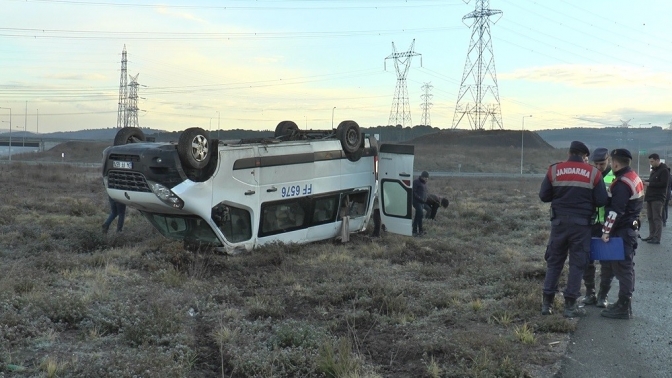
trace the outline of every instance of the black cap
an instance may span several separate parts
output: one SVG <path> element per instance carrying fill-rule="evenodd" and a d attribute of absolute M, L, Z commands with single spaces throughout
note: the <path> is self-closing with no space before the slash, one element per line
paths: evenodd
<path fill-rule="evenodd" d="M 632 159 L 632 156 L 629 150 L 625 149 L 615 149 L 611 151 L 611 156 L 618 156 L 625 157 L 629 159 Z"/>
<path fill-rule="evenodd" d="M 575 151 L 587 155 L 585 156 L 590 156 L 590 152 L 587 146 L 583 143 L 579 141 L 572 141 L 570 147 L 570 151 Z"/>
<path fill-rule="evenodd" d="M 601 148 L 596 148 L 593 152 L 591 159 L 591 161 L 596 162 L 601 162 L 607 160 L 608 156 L 609 156 L 609 152 L 607 148 L 603 148 L 599 147 Z"/>
<path fill-rule="evenodd" d="M 420 176 L 420 177 L 425 178 L 429 178 L 429 173 L 427 171 L 423 171 Z"/>

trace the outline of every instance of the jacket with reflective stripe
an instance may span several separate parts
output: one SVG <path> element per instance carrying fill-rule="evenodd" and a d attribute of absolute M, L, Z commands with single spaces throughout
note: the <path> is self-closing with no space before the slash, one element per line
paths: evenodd
<path fill-rule="evenodd" d="M 607 204 L 608 197 L 601 173 L 594 167 L 582 161 L 581 157 L 571 155 L 567 161 L 558 163 L 550 166 L 540 188 L 539 197 L 544 202 L 551 202 L 551 207 L 555 216 L 575 216 L 591 221 L 596 208 Z"/>
<path fill-rule="evenodd" d="M 613 230 L 626 227 L 631 227 L 634 220 L 639 217 L 643 205 L 644 187 L 643 183 L 639 176 L 630 167 L 626 167 L 615 173 L 616 178 L 612 183 L 610 187 L 611 197 L 609 203 L 606 207 L 606 212 L 614 211 L 617 215 L 617 217 L 612 228 L 612 235 Z"/>
<path fill-rule="evenodd" d="M 603 176 L 603 180 L 607 188 L 610 188 L 611 183 L 615 180 L 615 176 L 611 167 L 607 167 L 608 170 L 607 174 Z M 597 210 L 597 214 L 595 223 L 603 224 L 605 220 L 605 207 L 598 207 Z M 608 194 L 610 194 L 609 189 L 608 190 Z"/>

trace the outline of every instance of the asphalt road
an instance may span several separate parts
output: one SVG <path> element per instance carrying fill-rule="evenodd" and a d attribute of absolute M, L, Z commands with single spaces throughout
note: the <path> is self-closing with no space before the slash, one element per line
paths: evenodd
<path fill-rule="evenodd" d="M 632 309 L 634 318 L 630 320 L 620 320 L 604 318 L 599 313 L 601 309 L 591 306 L 585 306 L 589 315 L 579 320 L 576 332 L 571 336 L 569 346 L 561 368 L 555 377 L 589 377 L 593 378 L 610 377 L 643 377 L 650 378 L 672 377 L 672 296 L 672 225 L 668 224 L 664 229 L 661 245 L 653 245 L 640 241 L 635 256 L 635 291 L 633 295 Z M 610 302 L 617 300 L 618 282 L 614 280 L 609 297 Z M 648 236 L 648 224 L 645 223 L 640 231 L 643 238 Z"/>

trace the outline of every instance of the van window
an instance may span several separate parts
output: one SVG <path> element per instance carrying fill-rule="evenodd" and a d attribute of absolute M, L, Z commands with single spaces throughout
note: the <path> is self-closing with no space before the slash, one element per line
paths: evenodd
<path fill-rule="evenodd" d="M 252 236 L 251 227 L 251 219 L 250 212 L 244 209 L 221 203 L 212 208 L 211 217 L 217 226 L 224 235 L 227 240 L 233 243 L 249 240 Z"/>
<path fill-rule="evenodd" d="M 385 215 L 399 217 L 409 217 L 411 212 L 410 205 L 412 192 L 408 190 L 398 181 L 387 180 L 383 180 L 381 184 L 381 199 L 382 209 Z"/>
<path fill-rule="evenodd" d="M 369 196 L 369 190 L 365 191 L 362 191 L 345 193 L 341 195 L 341 206 L 339 215 L 339 219 L 341 219 L 345 216 L 349 216 L 351 218 L 355 218 L 363 216 L 366 214 L 367 205 Z"/>
<path fill-rule="evenodd" d="M 186 216 L 168 215 L 152 213 L 140 211 L 163 236 L 179 240 L 198 240 L 218 246 L 221 246 L 221 243 L 207 222 L 203 219 L 197 216 Z"/>
<path fill-rule="evenodd" d="M 311 225 L 316 225 L 328 223 L 335 221 L 335 216 L 337 212 L 338 197 L 336 196 L 317 198 L 314 201 L 314 207 L 312 220 Z"/>
<path fill-rule="evenodd" d="M 260 222 L 260 236 L 264 236 L 291 231 L 302 228 L 306 225 L 306 210 L 309 204 L 306 200 L 297 199 L 293 200 L 266 204 L 262 205 L 262 218 Z"/>

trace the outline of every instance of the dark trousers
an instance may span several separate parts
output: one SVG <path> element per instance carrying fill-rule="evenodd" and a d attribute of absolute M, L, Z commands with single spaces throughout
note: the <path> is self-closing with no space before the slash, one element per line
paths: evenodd
<path fill-rule="evenodd" d="M 581 282 L 585 268 L 589 260 L 591 235 L 591 226 L 588 219 L 564 216 L 566 217 L 557 217 L 552 220 L 551 233 L 545 255 L 547 267 L 543 290 L 543 294 L 555 294 L 558 290 L 558 284 L 565 262 L 569 255 L 569 271 L 566 288 L 563 294 L 565 298 L 576 299 L 580 297 Z"/>
<path fill-rule="evenodd" d="M 621 237 L 623 241 L 625 257 L 624 261 L 601 261 L 601 286 L 609 287 L 613 276 L 619 281 L 619 297 L 624 296 L 631 297 L 635 287 L 635 283 L 634 258 L 637 245 L 636 231 L 631 229 L 620 229 L 612 231 L 613 236 Z"/>
<path fill-rule="evenodd" d="M 649 233 L 648 237 L 652 238 L 652 240 L 661 241 L 663 218 L 663 209 L 664 201 L 650 201 L 646 202 L 647 214 L 647 218 L 649 226 Z"/>
<path fill-rule="evenodd" d="M 583 278 L 584 284 L 586 288 L 586 295 L 595 294 L 595 284 L 596 270 L 595 261 L 589 259 L 583 274 Z M 598 223 L 591 226 L 591 237 L 601 237 L 602 233 L 602 223 Z"/>
<path fill-rule="evenodd" d="M 103 224 L 103 228 L 107 231 L 114 219 L 118 216 L 117 227 L 117 231 L 120 232 L 122 231 L 125 218 L 126 205 L 115 201 L 111 198 L 109 198 L 110 208 L 110 213 L 107 219 Z"/>
<path fill-rule="evenodd" d="M 438 211 L 439 205 L 439 204 L 430 205 L 426 204 L 424 204 L 425 215 L 425 219 L 429 219 L 434 220 Z"/>
<path fill-rule="evenodd" d="M 413 206 L 415 210 L 415 212 L 412 224 L 412 232 L 422 232 L 423 230 L 424 204 L 418 201 L 413 201 Z"/>

